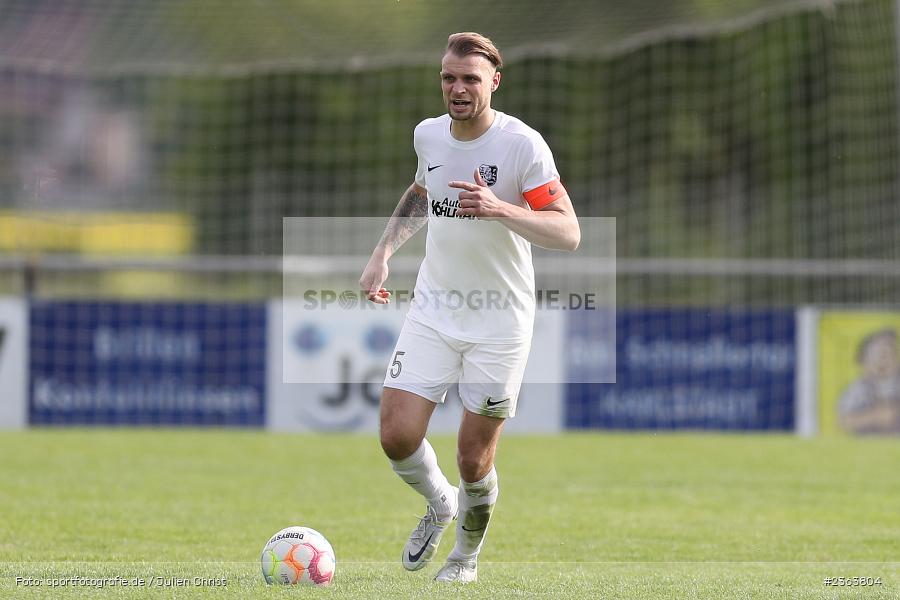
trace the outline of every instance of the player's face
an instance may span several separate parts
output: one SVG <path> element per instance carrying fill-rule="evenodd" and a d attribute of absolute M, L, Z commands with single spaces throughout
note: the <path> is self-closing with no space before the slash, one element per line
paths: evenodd
<path fill-rule="evenodd" d="M 442 59 L 441 74 L 443 96 L 449 115 L 455 120 L 468 120 L 477 118 L 490 106 L 491 96 L 499 84 L 500 76 L 491 62 L 482 55 L 474 54 L 464 56 L 448 53 Z"/>

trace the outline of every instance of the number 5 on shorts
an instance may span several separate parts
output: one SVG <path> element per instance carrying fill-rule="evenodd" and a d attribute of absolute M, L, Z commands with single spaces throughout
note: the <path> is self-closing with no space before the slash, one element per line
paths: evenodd
<path fill-rule="evenodd" d="M 391 368 L 389 373 L 392 378 L 396 378 L 400 375 L 402 368 L 402 364 L 399 359 L 399 357 L 404 355 L 406 351 L 396 351 L 394 358 L 391 364 Z"/>

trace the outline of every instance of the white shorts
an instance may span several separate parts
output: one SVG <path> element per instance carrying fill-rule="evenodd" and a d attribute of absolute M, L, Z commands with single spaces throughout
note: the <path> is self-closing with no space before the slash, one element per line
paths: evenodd
<path fill-rule="evenodd" d="M 459 394 L 464 407 L 473 413 L 499 418 L 512 418 L 515 414 L 516 404 L 530 349 L 531 341 L 511 343 L 480 343 L 466 342 L 444 335 L 432 328 L 418 322 L 406 319 L 386 373 L 384 387 L 395 388 L 411 392 L 436 403 L 443 403 L 448 389 L 459 381 Z"/>

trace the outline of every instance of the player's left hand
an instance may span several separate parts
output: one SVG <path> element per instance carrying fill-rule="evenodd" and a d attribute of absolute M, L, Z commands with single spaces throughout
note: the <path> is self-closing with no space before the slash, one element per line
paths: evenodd
<path fill-rule="evenodd" d="M 450 181 L 448 186 L 464 190 L 459 193 L 459 207 L 457 211 L 457 216 L 475 216 L 486 221 L 504 216 L 509 205 L 495 196 L 481 176 L 479 170 L 475 168 L 474 177 L 474 183 L 463 181 Z"/>

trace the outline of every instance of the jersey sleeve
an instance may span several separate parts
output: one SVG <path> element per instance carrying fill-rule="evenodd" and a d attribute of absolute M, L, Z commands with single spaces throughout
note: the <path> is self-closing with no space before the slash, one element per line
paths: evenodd
<path fill-rule="evenodd" d="M 415 183 L 422 188 L 426 187 L 425 175 L 427 164 L 423 157 L 423 153 L 421 147 L 421 141 L 420 128 L 418 125 L 414 131 L 414 138 L 413 143 L 417 158 L 417 169 L 415 175 Z"/>
<path fill-rule="evenodd" d="M 533 210 L 539 210 L 551 203 L 568 195 L 560 181 L 551 150 L 544 140 L 539 136 L 532 140 L 524 153 L 523 159 L 524 163 L 522 189 L 524 198 Z"/>

